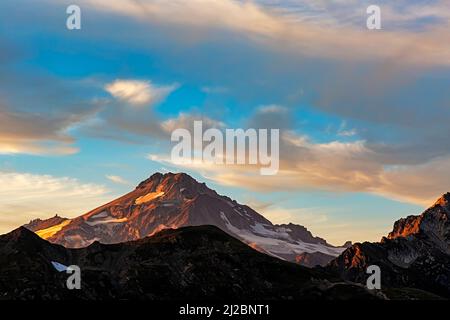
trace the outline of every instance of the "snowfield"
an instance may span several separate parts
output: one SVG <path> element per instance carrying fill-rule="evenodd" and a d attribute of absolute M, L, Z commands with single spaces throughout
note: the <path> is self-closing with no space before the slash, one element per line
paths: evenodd
<path fill-rule="evenodd" d="M 91 226 L 96 226 L 96 225 L 114 223 L 123 223 L 129 220 L 125 217 L 126 218 L 113 218 L 109 219 L 97 220 L 92 222 L 88 221 L 86 221 L 87 224 Z"/>
<path fill-rule="evenodd" d="M 229 231 L 237 236 L 246 243 L 257 247 L 278 258 L 284 259 L 280 256 L 285 255 L 300 254 L 306 252 L 310 253 L 319 252 L 329 255 L 337 256 L 345 250 L 345 248 L 337 248 L 319 244 L 308 243 L 297 241 L 295 241 L 281 228 L 276 231 L 268 230 L 266 225 L 258 224 L 251 226 L 252 232 L 245 230 L 239 229 L 232 225 L 224 213 L 221 210 L 220 215 L 226 226 Z"/>
<path fill-rule="evenodd" d="M 135 200 L 135 204 L 138 205 L 148 202 L 149 202 L 162 196 L 163 194 L 164 196 L 164 192 L 152 192 L 140 197 L 139 197 Z"/>
<path fill-rule="evenodd" d="M 47 239 L 51 237 L 58 232 L 64 227 L 69 224 L 70 224 L 71 220 L 67 220 L 63 222 L 54 226 L 45 229 L 39 230 L 38 229 L 35 233 L 40 237 L 44 239 Z"/>

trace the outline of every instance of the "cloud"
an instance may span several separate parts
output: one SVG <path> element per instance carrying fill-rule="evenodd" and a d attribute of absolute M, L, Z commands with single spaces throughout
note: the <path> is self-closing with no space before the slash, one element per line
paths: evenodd
<path fill-rule="evenodd" d="M 275 224 L 294 223 L 306 226 L 316 226 L 320 224 L 328 223 L 328 217 L 326 213 L 323 208 L 286 208 L 278 206 L 274 206 L 263 210 L 260 212 L 268 219 Z"/>
<path fill-rule="evenodd" d="M 280 105 L 272 104 L 270 105 L 263 105 L 258 107 L 249 118 L 247 121 L 247 125 L 249 128 L 268 129 L 290 129 L 296 126 L 292 115 L 292 111 L 285 107 Z"/>
<path fill-rule="evenodd" d="M 334 18 L 334 23 L 330 23 L 328 7 L 324 6 L 319 14 L 315 15 L 316 21 L 310 19 L 312 11 L 304 5 L 301 10 L 294 11 L 286 6 L 279 11 L 261 3 L 226 0 L 185 0 L 173 0 L 169 6 L 165 1 L 142 1 L 124 0 L 120 1 L 100 0 L 85 0 L 81 2 L 98 10 L 132 18 L 144 23 L 148 23 L 173 26 L 182 29 L 224 30 L 234 32 L 247 37 L 250 41 L 282 51 L 286 50 L 311 57 L 320 57 L 351 61 L 369 61 L 375 59 L 388 60 L 402 58 L 399 63 L 421 65 L 450 65 L 450 56 L 444 39 L 449 37 L 448 23 L 432 24 L 420 32 L 406 28 L 386 28 L 381 32 L 369 32 L 365 27 L 365 7 L 352 2 L 353 23 Z M 401 10 L 387 3 L 384 7 L 388 17 L 395 14 L 404 16 L 408 15 L 411 20 L 418 19 L 417 14 L 412 14 L 414 10 Z M 445 20 L 446 15 L 438 12 L 437 8 L 446 7 L 441 4 L 433 6 L 429 5 L 427 12 L 432 15 L 439 15 Z M 204 33 L 205 37 L 209 35 L 208 31 Z"/>
<path fill-rule="evenodd" d="M 113 82 L 106 85 L 105 90 L 111 94 L 111 95 L 120 100 L 135 106 L 152 105 L 163 100 L 173 91 L 177 88 L 177 85 L 163 86 L 158 86 L 149 81 L 117 79 Z"/>
<path fill-rule="evenodd" d="M 215 128 L 220 129 L 225 127 L 225 124 L 221 121 L 210 118 L 209 117 L 193 113 L 182 112 L 176 117 L 167 119 L 161 123 L 161 128 L 166 132 L 170 134 L 175 130 L 181 128 L 187 129 L 189 130 L 193 130 L 194 121 L 202 121 L 203 126 L 203 130 L 207 130 L 209 128 Z"/>
<path fill-rule="evenodd" d="M 126 185 L 130 185 L 130 182 L 119 176 L 115 175 L 106 175 L 106 178 L 111 181 L 118 184 Z"/>
<path fill-rule="evenodd" d="M 301 110 L 307 105 L 319 116 L 329 116 L 348 120 L 349 129 L 341 131 L 341 136 L 350 137 L 356 136 L 372 144 L 386 145 L 393 144 L 400 151 L 399 145 L 409 144 L 408 158 L 428 157 L 425 161 L 442 154 L 443 147 L 450 149 L 446 124 L 450 118 L 448 80 L 449 55 L 444 39 L 449 36 L 447 3 L 440 1 L 424 3 L 381 1 L 384 28 L 378 32 L 365 29 L 366 8 L 370 1 L 259 1 L 251 2 L 229 1 L 173 1 L 170 6 L 163 1 L 118 1 L 87 0 L 86 5 L 98 10 L 97 15 L 111 17 L 110 13 L 119 15 L 123 24 L 133 20 L 132 28 L 140 35 L 133 38 L 126 38 L 127 42 L 157 55 L 165 70 L 180 77 L 182 81 L 206 84 L 212 81 L 229 89 L 240 102 L 256 105 L 263 103 L 281 104 Z M 152 35 L 143 34 L 148 26 L 156 30 Z M 281 117 L 279 123 L 285 123 L 292 128 L 292 117 L 286 123 Z M 231 17 L 236 17 L 237 23 L 231 23 Z M 114 41 L 125 41 L 118 36 Z M 420 28 L 412 26 L 415 20 Z M 313 125 L 321 126 L 320 120 Z M 386 132 L 393 132 L 387 137 Z M 277 64 L 269 63 L 276 60 Z"/>
<path fill-rule="evenodd" d="M 403 0 L 398 2 L 382 1 L 383 31 L 372 32 L 365 29 L 365 2 L 353 0 L 319 1 L 269 1 L 252 2 L 222 0 L 162 1 L 131 1 L 84 0 L 79 4 L 88 10 L 96 8 L 99 18 L 112 19 L 122 32 L 85 35 L 86 39 L 114 40 L 154 55 L 163 71 L 183 77 L 182 81 L 206 84 L 214 81 L 237 93 L 245 105 L 275 103 L 270 107 L 261 107 L 245 125 L 283 128 L 281 179 L 271 181 L 267 176 L 258 184 L 236 168 L 226 172 L 199 165 L 199 170 L 210 170 L 209 176 L 224 176 L 224 183 L 246 182 L 256 187 L 269 189 L 276 183 L 292 188 L 328 188 L 340 191 L 366 191 L 415 202 L 426 202 L 429 195 L 418 188 L 419 179 L 438 180 L 429 190 L 434 193 L 447 188 L 446 183 L 429 170 L 432 165 L 444 165 L 450 149 L 448 122 L 450 118 L 448 82 L 449 50 L 446 40 L 449 35 L 447 1 L 413 3 Z M 153 97 L 147 86 L 162 88 L 150 82 L 120 79 L 116 81 L 138 81 L 139 85 L 116 91 L 116 98 L 102 112 L 100 126 L 90 127 L 96 134 L 123 140 L 139 138 L 148 141 L 147 136 L 166 139 L 171 129 L 191 119 L 181 113 L 179 119 L 164 119 L 151 112 L 151 108 L 127 108 L 128 104 L 139 103 Z M 81 98 L 71 95 L 64 99 L 52 92 L 65 92 L 53 81 L 32 80 L 22 77 L 17 81 L 1 74 L 1 94 L 17 91 L 13 105 L 23 113 L 55 117 L 51 110 L 67 107 L 68 115 L 80 113 L 73 105 L 84 105 Z M 311 120 L 317 126 L 329 116 L 347 120 L 348 128 L 340 132 L 349 142 L 323 138 L 318 142 L 295 129 L 293 112 L 273 108 L 291 94 L 295 97 L 289 105 L 303 111 L 306 104 L 315 112 Z M 50 129 L 50 142 L 72 147 L 70 125 Z M 4 139 L 4 150 L 26 150 L 47 139 L 43 137 L 39 141 L 22 140 L 19 146 Z M 32 92 L 26 101 L 21 100 L 24 92 Z M 111 13 L 128 19 L 117 19 Z M 253 101 L 244 100 L 252 95 Z M 404 182 L 405 191 L 399 190 Z M 48 127 L 42 121 L 40 127 Z M 450 176 L 444 170 L 443 177 Z"/>
<path fill-rule="evenodd" d="M 42 68 L 36 67 L 32 64 L 23 69 L 23 57 L 31 53 L 16 49 L 20 52 L 11 63 L 0 64 L 0 154 L 64 155 L 74 154 L 79 151 L 76 145 L 76 136 L 75 132 L 78 127 L 92 118 L 100 111 L 102 106 L 88 96 L 93 93 L 90 85 L 78 79 L 64 79 L 45 72 Z M 4 49 L 0 39 L 0 49 Z"/>
<path fill-rule="evenodd" d="M 432 205 L 439 196 L 450 191 L 450 183 L 448 178 L 450 175 L 450 155 L 433 159 L 424 163 L 410 165 L 386 166 L 379 175 L 379 184 L 373 186 L 372 192 L 385 196 L 400 200 L 419 204 L 426 207 Z"/>
<path fill-rule="evenodd" d="M 0 154 L 16 154 L 21 153 L 43 155 L 64 155 L 78 153 L 78 148 L 73 146 L 75 139 L 68 133 L 72 128 L 78 125 L 93 115 L 97 111 L 93 110 L 82 111 L 78 113 L 64 112 L 57 114 L 45 114 L 29 112 L 15 112 L 9 111 L 6 107 L 2 107 L 0 111 Z"/>
<path fill-rule="evenodd" d="M 287 108 L 279 105 L 263 105 L 258 108 L 258 112 L 262 114 L 272 114 L 281 113 L 285 113 L 289 110 Z"/>
<path fill-rule="evenodd" d="M 143 144 L 149 143 L 149 138 L 160 140 L 170 137 L 161 125 L 164 119 L 151 108 L 148 107 L 163 101 L 172 92 L 178 88 L 178 84 L 174 84 L 166 86 L 155 85 L 151 80 L 125 80 L 119 79 L 102 86 L 105 91 L 112 95 L 116 99 L 106 99 L 102 101 L 103 105 L 102 111 L 97 114 L 95 119 L 85 123 L 79 130 L 84 134 L 96 137 L 115 140 L 128 143 Z"/>
<path fill-rule="evenodd" d="M 351 137 L 356 135 L 357 134 L 357 130 L 353 128 L 354 129 L 348 129 L 347 127 L 347 123 L 346 121 L 342 121 L 337 133 L 338 136 L 345 137 Z"/>
<path fill-rule="evenodd" d="M 0 210 L 0 233 L 9 232 L 10 230 L 28 222 L 32 218 L 47 218 L 56 214 L 66 217 L 72 217 L 80 215 L 110 200 L 109 191 L 103 186 L 89 183 L 85 183 L 73 178 L 17 172 L 0 172 Z"/>
<path fill-rule="evenodd" d="M 177 164 L 173 163 L 170 158 L 162 154 L 154 154 L 147 156 L 150 160 L 171 166 L 198 172 L 206 178 L 223 185 L 228 186 L 247 188 L 254 191 L 263 192 L 302 191 L 322 190 L 332 192 L 365 192 L 380 195 L 387 198 L 426 206 L 432 204 L 437 197 L 450 190 L 448 179 L 450 175 L 450 156 L 423 163 L 411 165 L 388 165 L 389 154 L 383 154 L 373 149 L 363 140 L 351 142 L 332 141 L 324 143 L 314 143 L 307 136 L 288 131 L 282 131 L 280 143 L 280 171 L 274 176 L 260 176 L 258 166 L 246 165 L 219 165 L 212 163 L 205 163 L 195 158 L 191 163 Z"/>
<path fill-rule="evenodd" d="M 250 2 L 222 0 L 214 1 L 199 0 L 187 1 L 175 0 L 169 5 L 164 1 L 120 1 L 86 0 L 80 4 L 102 20 L 119 25 L 122 32 L 108 33 L 99 27 L 101 36 L 91 33 L 84 35 L 86 41 L 101 40 L 133 47 L 158 61 L 159 72 L 176 77 L 185 83 L 198 85 L 219 84 L 232 92 L 236 100 L 246 105 L 259 105 L 263 103 L 283 104 L 301 111 L 307 106 L 318 116 L 346 119 L 349 127 L 338 134 L 349 139 L 357 136 L 375 148 L 392 149 L 398 160 L 415 161 L 428 161 L 450 149 L 449 131 L 446 124 L 450 118 L 448 80 L 448 51 L 444 40 L 449 34 L 447 3 L 440 1 L 413 3 L 409 1 L 380 1 L 383 18 L 383 31 L 370 31 L 365 28 L 366 8 L 370 1 L 258 1 Z M 106 137 L 127 141 L 143 140 L 142 135 L 159 134 L 160 129 L 154 118 L 155 114 L 128 114 L 129 109 L 110 108 L 116 113 L 105 116 L 105 127 L 90 131 Z M 294 129 L 293 117 L 272 114 L 279 118 L 275 127 Z M 312 126 L 320 127 L 322 121 L 311 120 Z M 130 68 L 136 68 L 132 61 L 126 60 Z M 118 54 L 117 58 L 128 58 L 125 54 Z M 128 102 L 117 98 L 117 104 Z M 421 28 L 412 26 L 415 21 Z M 146 32 L 150 27 L 154 32 Z"/>

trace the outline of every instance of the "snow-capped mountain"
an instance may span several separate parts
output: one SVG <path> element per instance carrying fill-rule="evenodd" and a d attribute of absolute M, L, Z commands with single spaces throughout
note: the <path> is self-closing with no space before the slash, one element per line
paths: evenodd
<path fill-rule="evenodd" d="M 139 239 L 152 235 L 164 229 L 203 225 L 214 225 L 260 251 L 285 260 L 294 261 L 303 253 L 319 254 L 330 259 L 339 255 L 346 248 L 332 246 L 323 239 L 313 236 L 305 227 L 293 224 L 275 225 L 252 209 L 216 192 L 184 173 L 169 173 L 165 174 L 157 173 L 141 183 L 131 192 L 115 200 L 74 219 L 65 219 L 57 217 L 46 220 L 35 220 L 24 226 L 43 238 L 70 248 L 86 247 L 95 241 L 103 243 L 116 243 Z"/>

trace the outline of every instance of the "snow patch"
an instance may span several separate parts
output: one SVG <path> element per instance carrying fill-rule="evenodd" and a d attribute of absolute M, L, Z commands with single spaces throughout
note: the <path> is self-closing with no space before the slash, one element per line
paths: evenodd
<path fill-rule="evenodd" d="M 274 238 L 279 238 L 293 241 L 292 240 L 289 235 L 288 233 L 282 231 L 276 230 L 271 230 L 269 229 L 271 226 L 259 223 L 254 224 L 256 225 L 251 226 L 252 231 L 257 234 Z"/>
<path fill-rule="evenodd" d="M 175 205 L 174 203 L 165 203 L 161 205 L 164 207 L 171 207 Z"/>
<path fill-rule="evenodd" d="M 87 224 L 91 226 L 94 226 L 102 224 L 118 223 L 122 223 L 127 221 L 128 220 L 125 216 L 125 218 L 114 218 L 110 219 L 98 220 L 92 222 L 88 221 L 86 221 Z"/>
<path fill-rule="evenodd" d="M 261 224 L 256 224 L 251 227 L 252 231 L 240 229 L 232 225 L 224 213 L 220 210 L 220 217 L 225 223 L 225 225 L 229 231 L 237 236 L 247 244 L 253 244 L 270 254 L 274 256 L 279 257 L 284 255 L 299 254 L 306 252 L 310 253 L 319 252 L 334 256 L 337 256 L 345 250 L 345 248 L 338 248 L 330 247 L 320 244 L 315 244 L 300 242 L 295 243 L 289 242 L 289 238 L 292 241 L 287 233 L 277 232 L 266 229 L 267 225 Z"/>
<path fill-rule="evenodd" d="M 66 271 L 68 267 L 60 263 L 53 261 L 51 261 L 52 266 L 59 272 L 64 272 Z"/>
<path fill-rule="evenodd" d="M 98 241 L 101 239 L 96 237 L 95 238 L 87 240 L 80 235 L 71 235 L 69 236 L 65 236 L 64 238 L 70 245 L 70 247 L 86 247 L 93 243 L 93 242 Z"/>
<path fill-rule="evenodd" d="M 51 237 L 61 230 L 64 227 L 68 225 L 71 221 L 72 220 L 66 220 L 61 223 L 48 228 L 35 231 L 36 234 L 40 237 L 44 239 L 47 239 Z"/>
<path fill-rule="evenodd" d="M 279 232 L 284 233 L 292 232 L 292 230 L 288 228 L 284 227 L 278 227 L 275 229 Z"/>
<path fill-rule="evenodd" d="M 165 194 L 162 191 L 160 192 L 152 192 L 140 197 L 139 197 L 135 200 L 135 204 L 137 205 L 152 201 L 153 200 L 158 198 Z"/>

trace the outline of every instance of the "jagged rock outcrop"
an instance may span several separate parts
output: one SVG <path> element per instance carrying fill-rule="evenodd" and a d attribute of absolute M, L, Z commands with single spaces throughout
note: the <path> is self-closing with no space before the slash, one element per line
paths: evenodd
<path fill-rule="evenodd" d="M 335 257 L 318 252 L 309 253 L 305 252 L 296 257 L 296 263 L 310 268 L 318 266 L 322 266 L 326 265 L 335 258 Z"/>
<path fill-rule="evenodd" d="M 390 288 L 401 288 L 406 287 L 424 290 L 443 297 L 450 298 L 450 225 L 449 221 L 450 209 L 450 194 L 448 193 L 438 199 L 434 205 L 418 216 L 409 216 L 396 222 L 392 231 L 378 243 L 358 243 L 347 249 L 337 258 L 330 263 L 327 268 L 337 273 L 345 279 L 361 283 L 365 283 L 368 276 L 365 271 L 369 265 L 378 265 L 381 270 L 382 286 Z"/>

